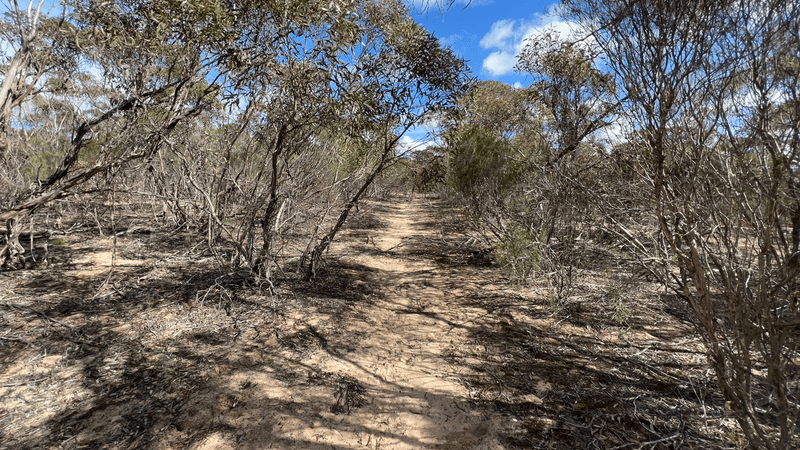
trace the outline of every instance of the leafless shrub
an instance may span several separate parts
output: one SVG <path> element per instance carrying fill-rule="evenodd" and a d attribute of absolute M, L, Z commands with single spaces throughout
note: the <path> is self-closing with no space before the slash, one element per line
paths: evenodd
<path fill-rule="evenodd" d="M 702 2 L 689 5 L 658 1 L 630 4 L 605 0 L 565 1 L 566 11 L 583 24 L 602 49 L 623 90 L 626 117 L 630 126 L 627 154 L 641 186 L 653 197 L 648 199 L 660 235 L 621 231 L 639 258 L 690 306 L 696 327 L 704 337 L 710 365 L 716 374 L 718 385 L 751 446 L 761 449 L 793 449 L 798 438 L 798 377 L 796 367 L 800 317 L 797 306 L 797 258 L 800 241 L 800 203 L 796 185 L 797 139 L 800 121 L 796 110 L 798 71 L 786 69 L 796 57 L 798 19 L 793 7 L 772 0 L 734 3 Z"/>

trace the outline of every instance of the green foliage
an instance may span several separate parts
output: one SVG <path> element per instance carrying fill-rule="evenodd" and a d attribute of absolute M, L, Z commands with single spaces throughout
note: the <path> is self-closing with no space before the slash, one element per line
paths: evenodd
<path fill-rule="evenodd" d="M 39 137 L 30 140 L 29 147 L 35 150 L 30 154 L 23 170 L 26 176 L 32 179 L 43 178 L 51 174 L 56 168 L 61 161 L 63 149 L 53 145 L 43 138 Z"/>
<path fill-rule="evenodd" d="M 497 261 L 503 268 L 514 283 L 524 285 L 532 281 L 541 270 L 544 256 L 541 249 L 539 236 L 517 225 L 510 228 L 505 238 L 495 246 L 495 254 Z"/>
<path fill-rule="evenodd" d="M 31 179 L 42 180 L 50 176 L 56 169 L 62 161 L 64 152 L 70 147 L 71 143 L 67 137 L 58 137 L 56 143 L 52 142 L 52 136 L 44 134 L 31 137 L 25 145 L 29 156 L 23 169 L 24 174 Z M 97 139 L 88 139 L 85 144 L 76 161 L 77 167 L 89 167 L 95 164 L 101 153 L 101 142 Z"/>
<path fill-rule="evenodd" d="M 518 183 L 526 173 L 526 168 L 524 164 L 512 158 L 513 149 L 506 140 L 483 128 L 476 126 L 470 126 L 459 134 L 449 147 L 450 171 L 450 183 L 455 190 L 476 201 L 488 197 L 500 202 L 509 197 L 510 192 Z"/>
<path fill-rule="evenodd" d="M 630 293 L 623 290 L 623 284 L 615 280 L 612 284 L 607 287 L 604 294 L 605 300 L 607 302 L 613 307 L 613 319 L 618 325 L 622 326 L 627 324 L 632 315 L 632 308 L 628 301 L 628 298 Z"/>
<path fill-rule="evenodd" d="M 541 128 L 541 121 L 539 117 L 530 113 L 530 103 L 526 92 L 497 81 L 482 81 L 474 86 L 469 93 L 461 98 L 459 106 L 459 115 L 457 119 L 456 130 L 471 126 L 479 127 L 499 138 L 503 138 L 522 148 L 530 147 L 531 142 L 523 137 L 530 135 L 537 135 Z"/>
<path fill-rule="evenodd" d="M 607 119 L 619 108 L 615 98 L 616 88 L 613 76 L 596 68 L 595 61 L 598 56 L 597 50 L 585 43 L 574 43 L 562 40 L 556 31 L 547 31 L 534 39 L 530 39 L 520 55 L 516 69 L 533 77 L 534 82 L 526 91 L 542 118 L 550 146 L 548 161 L 552 163 L 578 150 L 582 142 L 610 123 Z"/>

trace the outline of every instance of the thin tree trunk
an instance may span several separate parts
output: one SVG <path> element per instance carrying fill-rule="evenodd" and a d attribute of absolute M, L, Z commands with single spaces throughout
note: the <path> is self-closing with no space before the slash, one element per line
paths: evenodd
<path fill-rule="evenodd" d="M 312 252 L 304 279 L 309 280 L 315 278 L 317 267 L 321 260 L 323 254 L 328 248 L 346 221 L 350 212 L 371 185 L 375 179 L 382 171 L 391 153 L 392 143 L 384 152 L 378 165 L 367 178 L 364 183 L 358 191 L 345 206 L 332 230 L 323 237 Z"/>
<path fill-rule="evenodd" d="M 284 142 L 288 129 L 287 125 L 283 124 L 278 131 L 272 146 L 271 168 L 272 174 L 270 185 L 269 198 L 264 216 L 262 222 L 262 235 L 263 241 L 261 253 L 252 266 L 263 273 L 266 273 L 272 260 L 272 254 L 273 250 L 272 245 L 275 232 L 275 226 L 277 218 L 279 198 L 278 192 L 279 182 L 283 169 L 280 162 L 284 147 Z"/>

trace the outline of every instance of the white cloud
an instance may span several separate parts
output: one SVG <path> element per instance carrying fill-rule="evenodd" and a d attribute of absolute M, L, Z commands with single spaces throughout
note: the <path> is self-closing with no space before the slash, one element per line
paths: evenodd
<path fill-rule="evenodd" d="M 463 38 L 460 34 L 455 34 L 450 36 L 444 37 L 439 37 L 438 40 L 440 44 L 446 47 L 451 47 L 460 40 Z"/>
<path fill-rule="evenodd" d="M 537 14 L 532 21 L 506 19 L 495 22 L 488 33 L 481 38 L 480 45 L 483 49 L 494 50 L 483 60 L 483 69 L 492 76 L 497 77 L 511 73 L 517 62 L 517 57 L 521 52 L 529 39 L 534 38 L 549 30 L 557 31 L 564 39 L 578 39 L 577 25 L 568 22 L 553 14 Z"/>
<path fill-rule="evenodd" d="M 407 134 L 402 136 L 398 142 L 398 149 L 403 153 L 411 153 L 423 150 L 433 145 L 433 142 L 429 139 L 417 140 Z"/>
<path fill-rule="evenodd" d="M 612 121 L 610 125 L 601 129 L 598 134 L 599 134 L 600 141 L 606 148 L 624 142 L 631 129 L 631 125 L 623 122 L 618 118 Z"/>
<path fill-rule="evenodd" d="M 421 125 L 417 127 L 420 133 L 434 134 L 437 129 L 442 126 L 445 121 L 445 117 L 444 113 L 433 112 L 426 114 L 426 115 Z"/>
<path fill-rule="evenodd" d="M 512 87 L 515 89 L 522 89 L 524 86 L 519 82 L 515 82 Z"/>
<path fill-rule="evenodd" d="M 11 59 L 16 52 L 16 48 L 9 42 L 5 40 L 0 40 L 0 57 Z"/>
<path fill-rule="evenodd" d="M 483 70 L 494 76 L 501 76 L 512 72 L 517 62 L 517 58 L 515 54 L 504 51 L 497 51 L 490 54 L 483 62 Z"/>
<path fill-rule="evenodd" d="M 485 49 L 498 48 L 503 48 L 508 47 L 510 39 L 512 39 L 514 34 L 516 21 L 506 19 L 493 23 L 490 32 L 483 37 L 480 42 L 480 46 Z"/>

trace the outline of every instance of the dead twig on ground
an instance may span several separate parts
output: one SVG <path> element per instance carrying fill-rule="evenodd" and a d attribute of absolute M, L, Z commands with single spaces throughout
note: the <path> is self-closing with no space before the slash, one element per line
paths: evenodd
<path fill-rule="evenodd" d="M 26 344 L 26 346 L 30 346 L 35 348 L 39 348 L 39 346 L 25 339 L 18 336 L 10 336 L 6 335 L 4 336 L 0 336 L 0 340 L 10 341 L 15 342 L 20 342 Z"/>
<path fill-rule="evenodd" d="M 36 315 L 45 320 L 56 324 L 64 327 L 68 329 L 77 335 L 81 333 L 70 325 L 53 318 L 40 311 L 28 306 L 11 304 L 11 303 L 6 302 L 4 303 L 0 303 L 0 306 L 7 308 L 5 309 L 14 310 L 25 311 L 30 312 Z"/>

